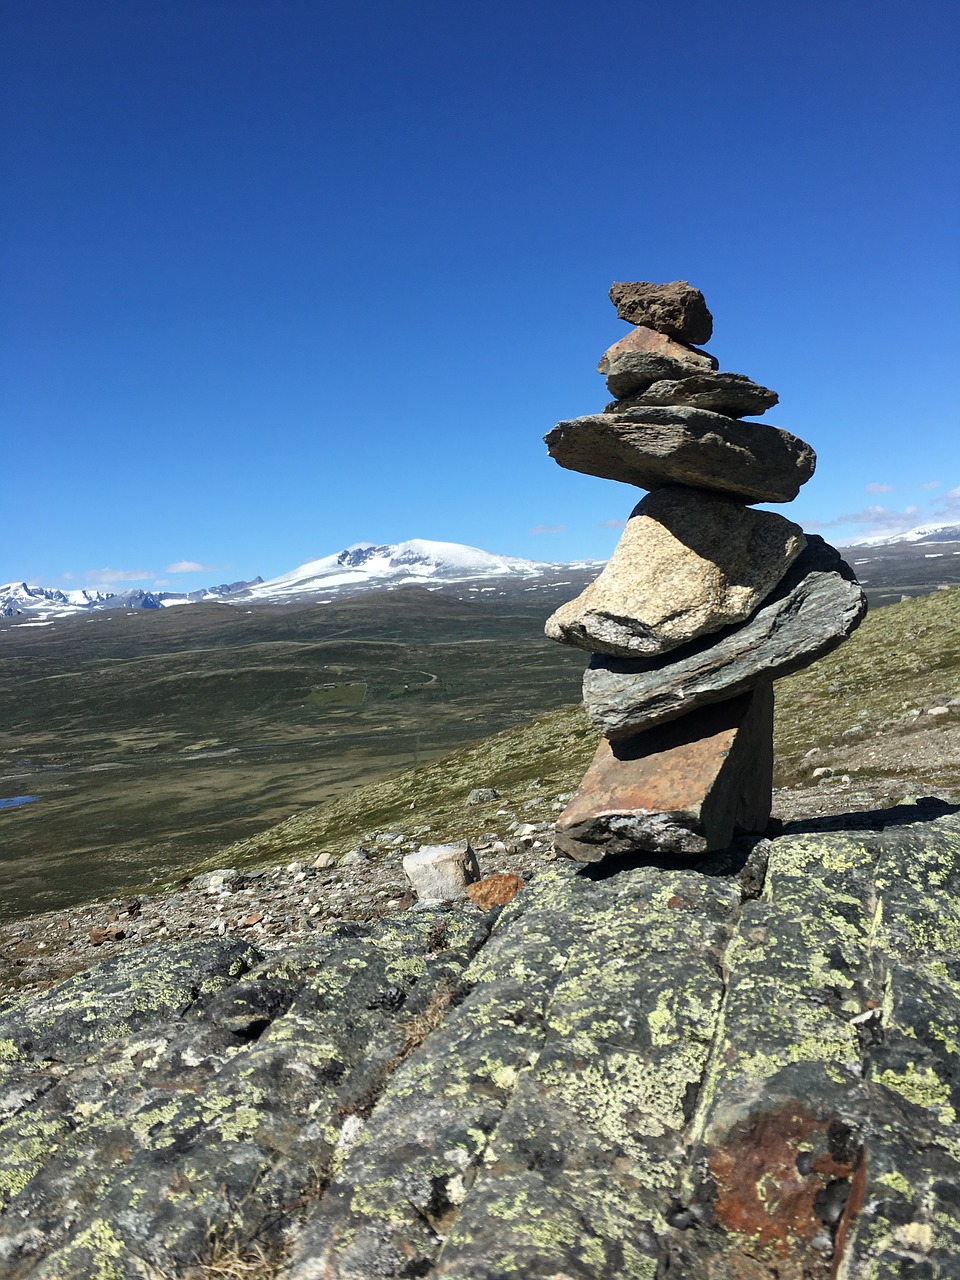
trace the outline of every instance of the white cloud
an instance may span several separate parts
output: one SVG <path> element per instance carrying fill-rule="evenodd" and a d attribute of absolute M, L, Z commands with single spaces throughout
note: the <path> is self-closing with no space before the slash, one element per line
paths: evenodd
<path fill-rule="evenodd" d="M 98 585 L 108 585 L 123 582 L 138 582 L 155 577 L 155 571 L 140 568 L 134 569 L 107 568 L 86 570 L 84 576 L 88 583 L 94 583 Z"/>
<path fill-rule="evenodd" d="M 625 529 L 627 522 L 625 519 L 610 519 L 600 522 L 599 527 L 605 529 Z"/>
<path fill-rule="evenodd" d="M 808 526 L 813 529 L 824 529 L 844 525 L 855 525 L 860 527 L 865 534 L 871 534 L 903 532 L 916 526 L 918 522 L 919 508 L 910 504 L 901 511 L 892 511 L 881 506 L 871 506 L 856 512 L 846 513 L 827 521 L 808 521 Z"/>
<path fill-rule="evenodd" d="M 865 492 L 873 494 L 881 494 L 891 492 L 894 487 L 888 483 L 872 482 L 865 485 Z"/>
<path fill-rule="evenodd" d="M 541 525 L 529 528 L 528 533 L 533 536 L 548 534 L 557 534 L 566 532 L 568 526 L 564 525 L 549 526 Z"/>
<path fill-rule="evenodd" d="M 936 489 L 940 487 L 940 481 L 931 481 L 930 482 L 926 482 L 921 485 L 921 488 L 925 490 L 932 490 Z"/>
<path fill-rule="evenodd" d="M 164 572 L 173 574 L 215 571 L 216 566 L 210 565 L 205 565 L 198 562 L 186 560 L 182 560 L 173 563 L 166 566 Z"/>
<path fill-rule="evenodd" d="M 934 510 L 935 519 L 949 521 L 960 519 L 960 486 L 950 489 L 945 495 L 937 498 Z"/>
<path fill-rule="evenodd" d="M 158 578 L 152 584 L 153 589 L 168 587 L 172 585 L 171 581 L 168 579 Z"/>

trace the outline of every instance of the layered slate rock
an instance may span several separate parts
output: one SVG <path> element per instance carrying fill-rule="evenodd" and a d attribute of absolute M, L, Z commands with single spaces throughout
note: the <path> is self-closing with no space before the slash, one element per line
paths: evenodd
<path fill-rule="evenodd" d="M 746 692 L 760 680 L 777 678 L 796 672 L 837 647 L 859 624 L 866 611 L 866 599 L 851 570 L 835 550 L 816 535 L 807 535 L 807 546 L 766 601 L 747 622 L 713 637 L 705 637 L 656 660 L 622 659 L 596 654 L 584 675 L 584 705 L 593 724 L 612 740 L 621 739 L 688 713 L 701 706 Z"/>
<path fill-rule="evenodd" d="M 608 293 L 620 318 L 632 324 L 647 326 L 688 343 L 699 344 L 709 341 L 712 334 L 713 320 L 701 292 L 684 281 L 674 281 L 658 285 L 651 282 L 613 282 Z"/>
<path fill-rule="evenodd" d="M 650 489 L 675 484 L 706 489 L 739 498 L 746 503 L 791 501 L 814 472 L 816 456 L 808 444 L 783 430 L 763 424 L 747 423 L 705 410 L 685 406 L 651 407 L 622 414 L 591 415 L 559 423 L 544 438 L 551 456 L 561 467 Z"/>
<path fill-rule="evenodd" d="M 960 1251 L 960 1084 L 956 1048 L 960 1041 L 960 822 L 955 815 L 905 826 L 903 813 L 856 815 L 861 829 L 795 833 L 680 869 L 641 865 L 595 880 L 561 864 L 522 891 L 498 917 L 473 910 L 423 912 L 332 932 L 235 972 L 224 943 L 190 944 L 192 959 L 209 950 L 212 986 L 172 1007 L 155 984 L 141 989 L 135 1027 L 99 1007 L 98 984 L 109 1006 L 130 955 L 1 1012 L 0 1271 L 12 1280 L 110 1276 L 110 1280 L 194 1280 L 262 1248 L 287 1280 L 423 1277 L 427 1280 L 546 1280 L 562 1275 L 573 1280 L 828 1280 L 832 1277 L 951 1277 Z M 74 1002 L 76 1021 L 60 1020 L 60 1045 L 36 1048 L 31 1038 Z M 162 972 L 181 972 L 182 947 L 153 948 L 150 957 Z"/>
<path fill-rule="evenodd" d="M 654 656 L 747 618 L 783 577 L 806 543 L 800 527 L 774 513 L 757 511 L 725 498 L 681 486 L 653 490 L 632 512 L 614 554 L 599 576 L 576 598 L 557 609 L 544 626 L 547 636 L 587 650 L 625 656 Z"/>
<path fill-rule="evenodd" d="M 773 693 L 769 685 L 762 685 L 740 698 L 706 707 L 669 723 L 614 744 L 603 738 L 575 796 L 557 820 L 555 839 L 557 847 L 578 861 L 593 862 L 613 855 L 642 852 L 676 855 L 694 855 L 729 848 L 735 833 L 764 833 L 770 816 L 773 761 Z"/>
<path fill-rule="evenodd" d="M 653 383 L 643 392 L 614 401 L 607 405 L 604 412 L 616 414 L 650 406 L 664 406 L 679 405 L 705 409 L 734 418 L 761 414 L 779 402 L 777 393 L 752 381 L 744 375 L 726 372 L 696 374 L 677 380 L 665 380 Z"/>
<path fill-rule="evenodd" d="M 607 385 L 612 395 L 622 396 L 643 390 L 658 379 L 679 378 L 699 373 L 706 374 L 718 368 L 717 362 L 711 355 L 693 349 L 649 328 L 640 326 L 606 350 L 597 367 L 598 371 L 607 375 Z"/>

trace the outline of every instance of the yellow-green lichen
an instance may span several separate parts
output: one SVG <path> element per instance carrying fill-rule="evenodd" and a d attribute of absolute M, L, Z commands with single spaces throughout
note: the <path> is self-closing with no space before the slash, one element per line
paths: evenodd
<path fill-rule="evenodd" d="M 877 1180 L 879 1183 L 895 1191 L 906 1198 L 911 1198 L 912 1194 L 912 1189 L 910 1184 L 904 1175 L 896 1171 L 890 1171 L 879 1176 Z"/>
<path fill-rule="evenodd" d="M 10 1039 L 0 1039 L 0 1062 L 15 1062 L 23 1060 L 23 1055 L 18 1049 L 15 1043 Z"/>
<path fill-rule="evenodd" d="M 929 1066 L 918 1069 L 913 1062 L 909 1062 L 904 1073 L 897 1073 L 890 1069 L 883 1072 L 877 1077 L 878 1083 L 902 1096 L 908 1101 L 935 1113 L 942 1124 L 952 1124 L 956 1118 L 956 1111 L 949 1102 L 950 1089 Z"/>

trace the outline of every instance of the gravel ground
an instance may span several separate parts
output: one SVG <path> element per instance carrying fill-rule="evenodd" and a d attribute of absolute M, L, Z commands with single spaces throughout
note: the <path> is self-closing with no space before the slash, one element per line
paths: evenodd
<path fill-rule="evenodd" d="M 418 907 L 402 869 L 403 854 L 429 840 L 429 831 L 422 828 L 412 832 L 376 832 L 338 860 L 324 853 L 312 864 L 296 862 L 255 871 L 226 868 L 196 877 L 178 890 L 104 901 L 0 923 L 0 1006 L 21 995 L 35 992 L 117 953 L 152 943 L 227 934 L 251 939 L 263 951 L 279 950 L 339 919 L 366 920 Z M 891 805 L 901 805 L 903 821 L 916 816 L 916 808 L 947 810 L 959 796 L 946 790 L 937 796 L 904 794 L 904 779 L 891 775 L 869 778 L 842 773 L 841 751 L 829 748 L 810 752 L 811 786 L 778 789 L 774 795 L 774 819 L 770 835 L 796 824 L 825 828 L 849 825 L 852 813 L 890 815 Z M 556 859 L 550 820 L 524 821 L 524 815 L 501 811 L 501 830 L 469 833 L 469 813 L 464 814 L 464 825 L 483 876 L 509 872 L 528 884 L 547 863 Z M 451 910 L 477 910 L 471 900 L 451 904 Z M 569 797 L 557 796 L 550 807 L 558 812 Z M 813 780 L 813 769 L 826 770 Z"/>
<path fill-rule="evenodd" d="M 338 860 L 323 854 L 312 864 L 297 862 L 256 871 L 229 869 L 197 876 L 180 890 L 102 901 L 0 923 L 0 1007 L 9 996 L 33 992 L 119 952 L 161 941 L 228 935 L 248 938 L 264 951 L 280 949 L 338 919 L 366 920 L 417 907 L 402 868 L 403 854 L 429 840 L 429 833 L 379 832 Z M 551 822 L 526 822 L 506 814 L 502 831 L 489 831 L 470 838 L 483 877 L 509 872 L 526 882 L 554 857 Z M 477 910 L 468 898 L 454 909 Z"/>

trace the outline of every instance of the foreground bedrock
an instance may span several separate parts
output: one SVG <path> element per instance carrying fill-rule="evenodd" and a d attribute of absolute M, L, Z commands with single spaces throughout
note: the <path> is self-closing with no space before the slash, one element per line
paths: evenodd
<path fill-rule="evenodd" d="M 656 659 L 617 658 L 595 653 L 583 678 L 584 705 L 593 724 L 609 739 L 618 740 L 691 712 L 695 708 L 739 695 L 764 679 L 774 679 L 796 672 L 837 647 L 859 624 L 866 612 L 866 599 L 849 566 L 818 535 L 807 535 L 807 545 L 767 600 L 746 622 L 711 636 L 706 636 Z"/>
<path fill-rule="evenodd" d="M 600 574 L 576 599 L 564 603 L 547 621 L 544 628 L 549 637 L 584 649 L 624 656 L 654 656 L 747 618 L 783 577 L 806 543 L 801 527 L 774 513 L 757 511 L 735 501 L 699 490 L 677 486 L 654 490 L 634 508 L 612 556 Z"/>
<path fill-rule="evenodd" d="M 735 832 L 762 834 L 767 828 L 771 808 L 773 761 L 773 691 L 767 683 L 736 699 L 707 706 L 664 725 L 614 744 L 603 738 L 576 794 L 556 821 L 555 845 L 578 861 L 593 862 L 621 854 L 645 852 L 693 856 L 729 847 Z"/>
<path fill-rule="evenodd" d="M 749 502 L 788 502 L 795 498 L 800 488 L 813 474 L 816 458 L 811 447 L 788 432 L 765 424 L 745 422 L 706 410 L 683 406 L 653 406 L 618 414 L 598 414 L 560 422 L 544 438 L 551 456 L 564 468 L 649 489 L 675 484 L 719 492 Z"/>
<path fill-rule="evenodd" d="M 678 870 L 642 865 L 594 880 L 561 863 L 526 887 L 500 915 L 467 909 L 411 913 L 367 926 L 345 925 L 269 958 L 227 941 L 150 948 L 126 955 L 0 1012 L 0 1273 L 11 1280 L 93 1277 L 145 1280 L 210 1276 L 196 1264 L 261 1248 L 281 1260 L 279 1275 L 294 1280 L 426 1277 L 448 1280 L 610 1280 L 828 1280 L 832 1277 L 952 1277 L 960 1250 L 960 824 L 954 816 L 883 829 L 877 828 L 790 835 Z"/>

